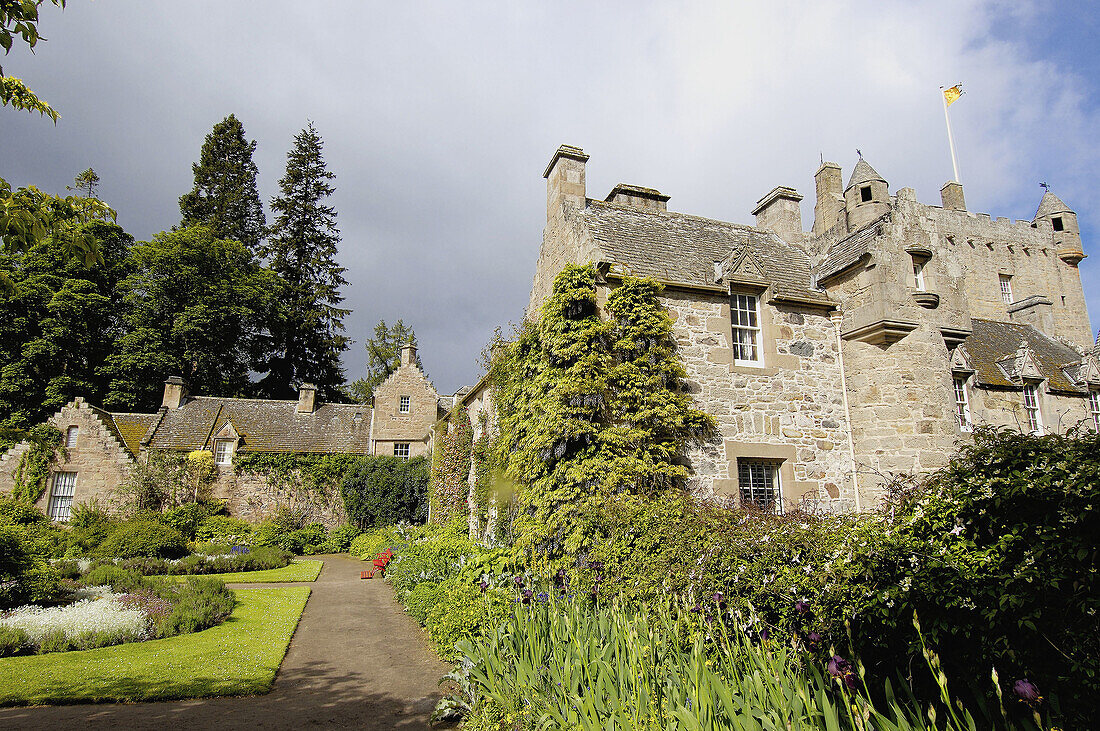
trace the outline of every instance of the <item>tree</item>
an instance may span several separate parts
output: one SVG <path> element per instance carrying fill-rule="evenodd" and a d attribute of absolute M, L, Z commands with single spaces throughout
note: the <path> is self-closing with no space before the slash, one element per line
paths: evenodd
<path fill-rule="evenodd" d="M 99 177 L 91 167 L 74 177 L 74 186 L 66 186 L 67 190 L 77 189 L 83 192 L 85 198 L 98 198 L 97 191 L 100 181 Z"/>
<path fill-rule="evenodd" d="M 350 395 L 357 401 L 363 403 L 369 401 L 375 388 L 400 366 L 400 351 L 405 345 L 412 344 L 415 348 L 417 341 L 413 328 L 404 324 L 402 318 L 389 327 L 383 318 L 375 327 L 374 336 L 366 341 L 365 348 L 367 352 L 366 378 L 357 379 L 349 387 Z M 417 367 L 424 369 L 418 353 L 416 360 Z"/>
<path fill-rule="evenodd" d="M 294 146 L 288 154 L 286 172 L 280 182 L 280 194 L 272 199 L 271 206 L 277 215 L 265 252 L 270 266 L 280 279 L 279 306 L 269 325 L 272 352 L 267 363 L 267 375 L 260 383 L 260 392 L 272 398 L 291 398 L 301 382 L 313 382 L 325 397 L 331 399 L 339 396 L 345 379 L 339 356 L 349 346 L 342 319 L 350 311 L 336 306 L 344 300 L 339 289 L 347 283 L 343 276 L 345 269 L 336 262 L 337 247 L 340 240 L 335 209 L 325 202 L 335 190 L 329 182 L 335 177 L 326 167 L 322 154 L 322 140 L 310 122 L 295 138 Z"/>
<path fill-rule="evenodd" d="M 0 425 L 24 428 L 37 423 L 78 395 L 98 403 L 106 393 L 106 381 L 100 370 L 122 328 L 120 282 L 129 274 L 131 237 L 115 224 L 94 222 L 85 226 L 87 234 L 95 239 L 102 258 L 93 264 L 69 257 L 63 244 L 48 237 L 21 254 L 0 255 L 0 273 L 11 283 L 7 291 L 0 291 L 0 368 Z"/>
<path fill-rule="evenodd" d="M 177 373 L 188 380 L 194 392 L 230 396 L 250 394 L 252 386 L 250 376 L 262 352 L 264 323 L 270 315 L 278 280 L 269 270 L 262 268 L 249 250 L 239 241 L 217 238 L 209 227 L 197 225 L 170 232 L 163 232 L 133 249 L 135 271 L 124 280 L 126 329 L 104 369 L 111 379 L 105 405 L 132 411 L 150 409 L 159 405 L 163 378 Z"/>
<path fill-rule="evenodd" d="M 258 171 L 253 159 L 256 142 L 246 140 L 243 124 L 231 113 L 226 119 L 214 125 L 212 132 L 207 135 L 201 149 L 199 162 L 193 164 L 194 189 L 180 197 L 181 226 L 204 224 L 210 226 L 216 238 L 238 240 L 255 253 L 263 237 L 266 221 L 258 193 L 256 179 Z"/>
<path fill-rule="evenodd" d="M 6 2 L 0 2 L 0 48 L 4 49 L 5 56 L 9 53 L 15 41 L 21 39 L 32 52 L 38 41 L 44 39 L 38 34 L 39 8 L 45 0 L 13 0 Z M 0 103 L 18 109 L 32 112 L 37 111 L 44 116 L 48 116 L 56 123 L 59 115 L 49 104 L 41 100 L 19 79 L 6 76 L 0 66 Z M 51 0 L 53 5 L 64 8 L 66 0 Z"/>

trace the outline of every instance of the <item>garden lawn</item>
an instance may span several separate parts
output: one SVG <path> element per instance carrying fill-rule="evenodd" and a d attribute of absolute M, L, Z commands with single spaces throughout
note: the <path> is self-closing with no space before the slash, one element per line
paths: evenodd
<path fill-rule="evenodd" d="M 89 650 L 0 659 L 0 706 L 109 701 L 146 701 L 215 696 L 257 695 L 269 691 L 309 596 L 310 587 L 238 589 L 236 609 L 221 625 L 196 633 L 169 638 Z"/>
<path fill-rule="evenodd" d="M 316 580 L 321 570 L 323 562 L 318 560 L 296 560 L 282 568 L 265 570 L 201 575 L 205 577 L 218 579 L 226 583 L 276 583 L 299 582 L 311 582 Z M 186 575 L 174 575 L 167 577 L 181 581 L 187 579 Z"/>

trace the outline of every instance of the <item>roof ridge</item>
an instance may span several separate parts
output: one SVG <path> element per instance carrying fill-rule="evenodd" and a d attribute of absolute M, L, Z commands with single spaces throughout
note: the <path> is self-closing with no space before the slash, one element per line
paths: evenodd
<path fill-rule="evenodd" d="M 676 217 L 713 223 L 765 234 L 775 234 L 770 229 L 763 229 L 747 224 L 721 220 L 682 212 L 652 209 L 643 209 L 631 206 L 593 199 L 589 199 L 590 203 L 595 203 L 627 212 L 643 215 L 650 215 L 658 217 Z"/>

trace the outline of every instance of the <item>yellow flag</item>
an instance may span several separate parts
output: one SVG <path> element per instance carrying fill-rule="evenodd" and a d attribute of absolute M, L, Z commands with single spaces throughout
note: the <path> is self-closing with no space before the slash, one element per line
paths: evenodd
<path fill-rule="evenodd" d="M 958 84 L 943 91 L 944 96 L 947 106 L 949 106 L 960 98 L 962 94 L 961 84 Z"/>

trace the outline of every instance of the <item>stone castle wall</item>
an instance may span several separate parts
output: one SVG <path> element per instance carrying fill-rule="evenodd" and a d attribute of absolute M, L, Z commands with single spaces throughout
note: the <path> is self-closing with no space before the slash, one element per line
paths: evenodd
<path fill-rule="evenodd" d="M 438 394 L 428 379 L 415 364 L 405 364 L 400 367 L 375 389 L 372 432 L 375 443 L 374 453 L 378 455 L 393 455 L 395 442 L 410 443 L 410 456 L 419 456 L 427 454 L 430 431 L 438 418 Z M 400 413 L 400 396 L 408 396 L 410 400 L 410 409 L 408 413 Z"/>

